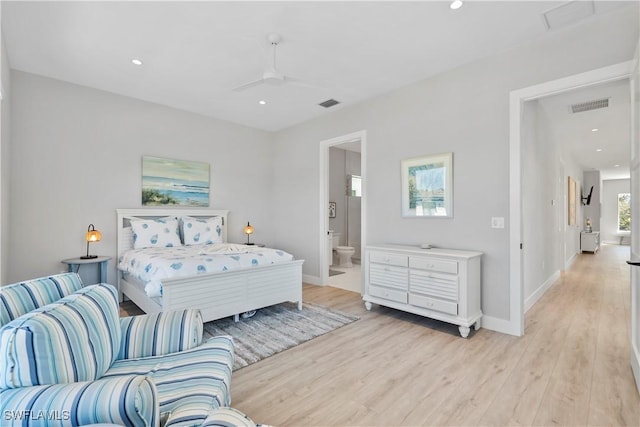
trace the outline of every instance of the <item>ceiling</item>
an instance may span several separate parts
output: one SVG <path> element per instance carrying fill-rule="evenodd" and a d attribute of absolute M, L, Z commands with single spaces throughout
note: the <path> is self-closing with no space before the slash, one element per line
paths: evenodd
<path fill-rule="evenodd" d="M 601 179 L 616 179 L 629 178 L 630 154 L 630 81 L 626 79 L 546 97 L 538 100 L 548 130 L 552 135 L 554 141 L 559 141 L 563 146 L 562 150 L 582 167 L 583 171 L 600 170 Z M 571 112 L 571 105 L 607 98 L 609 102 L 608 107 L 575 113 Z"/>
<path fill-rule="evenodd" d="M 451 10 L 447 1 L 364 1 L 328 2 L 288 1 L 283 2 L 213 1 L 179 2 L 130 1 L 118 2 L 4 1 L 2 5 L 2 29 L 11 68 L 70 82 L 177 108 L 268 131 L 276 131 L 368 99 L 442 72 L 544 36 L 556 30 L 546 30 L 542 13 L 566 3 L 562 2 L 467 2 L 458 10 Z M 270 61 L 270 47 L 266 35 L 275 31 L 283 37 L 277 49 L 277 67 L 281 72 L 313 82 L 314 87 L 285 84 L 280 86 L 262 85 L 238 92 L 232 88 L 260 78 Z M 592 6 L 596 15 L 635 3 L 603 1 Z M 316 104 L 332 98 L 342 102 L 326 110 Z M 133 58 L 140 58 L 144 65 L 137 66 L 130 63 Z M 572 2 L 583 6 L 592 2 Z"/>

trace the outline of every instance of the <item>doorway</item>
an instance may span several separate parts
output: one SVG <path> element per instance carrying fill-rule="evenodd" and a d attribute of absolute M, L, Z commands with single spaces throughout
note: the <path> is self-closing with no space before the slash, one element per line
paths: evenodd
<path fill-rule="evenodd" d="M 626 62 L 595 70 L 511 92 L 510 97 L 510 178 L 511 187 L 510 198 L 510 319 L 499 327 L 499 331 L 519 336 L 524 335 L 524 313 L 523 270 L 524 264 L 522 247 L 528 242 L 523 242 L 523 229 L 522 160 L 523 151 L 522 136 L 522 116 L 524 104 L 528 101 L 536 100 L 551 95 L 604 83 L 630 78 L 631 62 Z"/>
<path fill-rule="evenodd" d="M 366 241 L 365 229 L 366 208 L 366 172 L 365 168 L 366 132 L 361 131 L 320 142 L 320 204 L 321 208 L 319 229 L 320 237 L 320 280 L 322 284 L 360 293 L 362 289 L 362 275 L 360 257 Z M 340 256 L 334 246 L 341 246 Z M 345 256 L 345 252 L 351 255 L 349 263 L 349 256 Z"/>

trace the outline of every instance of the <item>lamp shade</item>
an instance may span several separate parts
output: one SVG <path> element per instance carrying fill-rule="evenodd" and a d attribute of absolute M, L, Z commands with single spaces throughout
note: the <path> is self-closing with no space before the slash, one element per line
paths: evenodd
<path fill-rule="evenodd" d="M 100 231 L 94 229 L 92 230 L 87 231 L 86 236 L 86 240 L 89 242 L 96 242 L 100 241 L 102 236 Z M 92 227 L 93 225 L 89 226 Z"/>

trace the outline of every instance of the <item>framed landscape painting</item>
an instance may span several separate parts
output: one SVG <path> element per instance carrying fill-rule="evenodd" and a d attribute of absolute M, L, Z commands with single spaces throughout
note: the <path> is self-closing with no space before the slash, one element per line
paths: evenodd
<path fill-rule="evenodd" d="M 148 156 L 142 156 L 142 206 L 164 206 L 169 205 L 199 207 L 209 207 L 210 177 L 209 163 L 171 159 Z"/>
<path fill-rule="evenodd" d="M 453 196 L 453 153 L 443 153 L 445 154 L 434 155 L 403 160 L 401 164 L 402 184 L 402 217 L 438 217 L 449 218 L 453 216 L 452 208 Z"/>

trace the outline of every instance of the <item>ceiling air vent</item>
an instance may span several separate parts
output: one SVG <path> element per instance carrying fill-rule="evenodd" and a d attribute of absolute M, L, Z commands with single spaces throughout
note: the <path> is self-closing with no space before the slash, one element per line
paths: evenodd
<path fill-rule="evenodd" d="M 568 1 L 543 13 L 543 22 L 547 29 L 548 30 L 553 30 L 573 24 L 595 14 L 594 1 Z"/>
<path fill-rule="evenodd" d="M 600 99 L 584 102 L 571 105 L 570 108 L 572 113 L 576 113 L 588 111 L 597 109 L 606 108 L 609 106 L 609 98 Z"/>
<path fill-rule="evenodd" d="M 340 102 L 334 99 L 330 99 L 323 102 L 318 104 L 318 105 L 323 107 L 325 108 L 329 108 L 338 104 Z"/>

